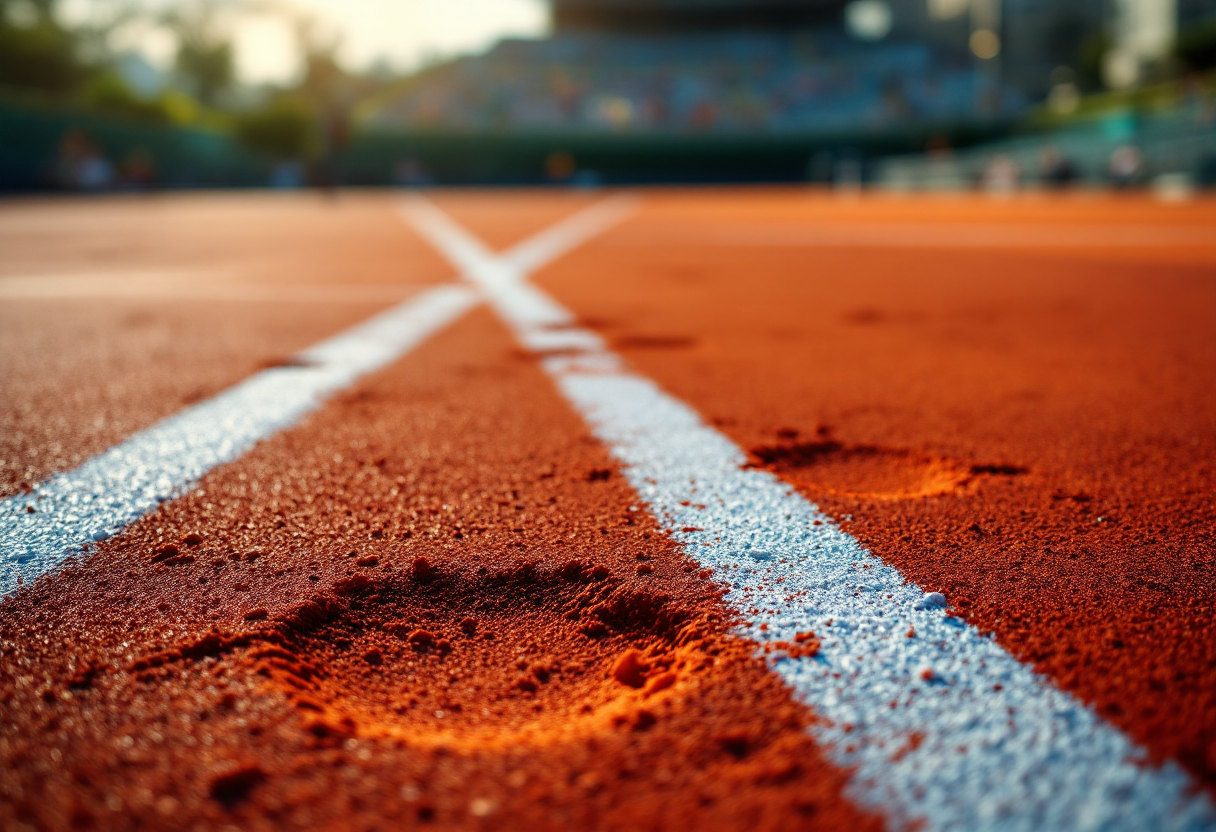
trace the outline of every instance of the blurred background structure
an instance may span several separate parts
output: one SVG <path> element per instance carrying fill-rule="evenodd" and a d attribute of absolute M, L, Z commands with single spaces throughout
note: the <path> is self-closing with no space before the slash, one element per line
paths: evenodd
<path fill-rule="evenodd" d="M 353 57 L 342 47 L 370 27 L 387 43 L 425 43 L 426 16 L 398 20 L 373 2 L 323 0 L 0 0 L 0 191 L 145 189 L 155 187 L 361 185 L 790 181 L 919 188 L 1134 187 L 1153 184 L 1179 193 L 1216 182 L 1216 0 L 549 0 L 513 0 L 534 6 L 533 24 L 494 23 L 507 0 L 448 0 L 448 27 L 482 33 L 459 54 L 392 62 L 387 55 Z M 279 62 L 277 78 L 249 71 Z M 404 9 L 430 0 L 399 0 Z"/>

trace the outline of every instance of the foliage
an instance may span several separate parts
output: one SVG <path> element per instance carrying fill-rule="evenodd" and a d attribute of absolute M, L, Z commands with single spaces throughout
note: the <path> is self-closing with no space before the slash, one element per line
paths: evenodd
<path fill-rule="evenodd" d="M 1107 32 L 1101 31 L 1091 34 L 1082 41 L 1077 58 L 1078 82 L 1083 90 L 1090 92 L 1099 90 L 1103 88 L 1103 67 L 1106 57 L 1112 46 L 1111 38 Z"/>
<path fill-rule="evenodd" d="M 0 3 L 0 85 L 18 87 L 56 94 L 70 93 L 87 77 L 89 69 L 79 58 L 76 35 L 59 23 L 53 12 L 53 5 L 45 0 L 28 6 L 36 12 L 32 20 L 16 23 L 7 11 L 8 3 Z"/>
<path fill-rule="evenodd" d="M 304 16 L 296 18 L 294 26 L 297 49 L 303 60 L 304 74 L 298 91 L 322 107 L 332 99 L 348 77 L 337 61 L 338 39 L 325 34 L 314 17 Z"/>
<path fill-rule="evenodd" d="M 166 122 L 170 119 L 158 100 L 145 98 L 132 91 L 121 77 L 115 72 L 107 70 L 95 75 L 86 82 L 80 93 L 80 99 L 87 107 L 116 115 L 156 122 Z"/>
<path fill-rule="evenodd" d="M 1176 109 L 1196 92 L 1205 96 L 1216 96 L 1216 71 L 1202 74 L 1197 74 L 1188 79 L 1175 80 L 1121 90 L 1112 90 L 1082 96 L 1075 111 L 1067 114 L 1054 113 L 1049 106 L 1041 106 L 1031 113 L 1027 123 L 1037 129 L 1057 128 L 1067 125 L 1120 114 L 1147 114 L 1168 112 Z"/>
<path fill-rule="evenodd" d="M 235 79 L 234 55 L 223 13 L 225 7 L 232 4 L 226 0 L 197 0 L 189 3 L 181 3 L 172 8 L 162 19 L 174 32 L 178 41 L 176 68 L 179 74 L 188 80 L 196 97 L 206 106 L 215 106 L 219 95 L 232 86 Z"/>
<path fill-rule="evenodd" d="M 1175 47 L 1175 56 L 1186 69 L 1193 71 L 1201 71 L 1216 68 L 1216 19 L 1210 19 L 1196 24 L 1180 32 Z"/>
<path fill-rule="evenodd" d="M 223 114 L 212 111 L 204 111 L 196 100 L 181 91 L 169 89 L 162 92 L 157 98 L 158 105 L 169 122 L 176 125 L 185 125 L 201 123 L 213 127 L 226 124 Z"/>
<path fill-rule="evenodd" d="M 199 100 L 209 106 L 214 105 L 219 94 L 231 86 L 234 79 L 234 65 L 231 45 L 227 43 L 209 43 L 197 40 L 183 40 L 180 44 L 176 58 L 176 68 L 183 75 L 190 79 Z"/>
<path fill-rule="evenodd" d="M 320 147 L 317 125 L 317 115 L 312 105 L 299 96 L 283 95 L 272 100 L 262 107 L 238 115 L 235 119 L 235 127 L 238 140 L 249 149 L 264 153 L 285 160 L 299 160 L 314 156 Z"/>
<path fill-rule="evenodd" d="M 185 125 L 197 122 L 201 114 L 199 104 L 188 95 L 175 90 L 166 90 L 153 97 L 142 96 L 133 91 L 118 73 L 111 70 L 103 70 L 91 77 L 80 90 L 79 101 L 87 108 L 115 116 L 163 124 Z"/>

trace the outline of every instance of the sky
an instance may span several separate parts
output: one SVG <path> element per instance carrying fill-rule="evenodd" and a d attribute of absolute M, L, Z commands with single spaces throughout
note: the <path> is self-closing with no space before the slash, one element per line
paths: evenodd
<path fill-rule="evenodd" d="M 366 66 L 379 57 L 386 57 L 398 68 L 412 68 L 432 56 L 445 56 L 480 50 L 506 35 L 536 35 L 544 32 L 547 25 L 547 8 L 543 0 L 293 0 L 294 5 L 312 11 L 342 34 L 342 57 L 356 66 Z M 284 59 L 290 60 L 290 54 L 272 59 L 269 50 L 265 58 L 251 56 L 244 61 L 252 72 L 282 71 Z M 258 43 L 256 36 L 246 35 L 246 43 Z"/>
<path fill-rule="evenodd" d="M 397 70 L 410 70 L 431 59 L 480 51 L 505 35 L 538 36 L 547 30 L 547 7 L 544 0 L 270 0 L 262 6 L 292 7 L 314 17 L 325 32 L 340 38 L 339 56 L 349 68 L 366 68 L 378 59 L 386 59 Z M 247 12 L 234 17 L 234 40 L 238 73 L 243 81 L 253 83 L 289 81 L 298 70 L 291 29 L 285 15 L 268 12 Z M 118 46 L 141 53 L 157 66 L 166 67 L 171 63 L 175 45 L 168 32 L 153 25 L 136 25 L 123 32 Z M 95 0 L 68 0 L 66 11 L 72 16 L 86 17 L 96 11 Z M 180 0 L 144 0 L 143 5 L 156 9 L 170 8 Z"/>

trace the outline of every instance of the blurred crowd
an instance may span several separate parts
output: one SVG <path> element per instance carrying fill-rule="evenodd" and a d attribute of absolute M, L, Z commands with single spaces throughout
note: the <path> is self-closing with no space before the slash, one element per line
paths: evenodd
<path fill-rule="evenodd" d="M 245 185 L 337 187 L 344 183 L 421 185 L 443 181 L 542 181 L 587 184 L 618 179 L 804 179 L 858 186 L 879 182 L 906 189 L 1134 187 L 1181 175 L 1198 187 L 1216 187 L 1216 18 L 1180 32 L 1176 54 L 1153 83 L 1103 91 L 1078 60 L 1051 69 L 1052 90 L 1044 101 L 1032 100 L 1012 58 L 972 46 L 967 50 L 907 28 L 869 36 L 834 22 L 806 27 L 641 29 L 561 28 L 547 39 L 505 39 L 483 53 L 449 60 L 404 76 L 386 65 L 353 70 L 339 59 L 339 40 L 289 0 L 269 6 L 254 0 L 176 0 L 171 4 L 98 4 L 94 16 L 66 15 L 71 0 L 0 0 L 0 192 L 54 188 L 83 191 Z M 289 25 L 300 72 L 282 82 L 253 84 L 239 78 L 233 43 L 242 15 L 271 15 Z M 622 134 L 670 137 L 691 147 L 708 135 L 730 137 L 702 159 L 651 141 L 603 141 Z M 173 59 L 155 67 L 131 46 L 133 33 L 148 30 L 173 42 Z M 934 141 L 956 150 L 938 153 Z"/>
<path fill-rule="evenodd" d="M 1015 116 L 1027 106 L 1025 99 L 968 60 L 947 56 L 926 43 L 863 43 L 840 32 L 826 31 L 789 36 L 759 33 L 666 35 L 564 34 L 542 41 L 507 40 L 483 55 L 459 60 L 425 73 L 398 96 L 383 103 L 373 117 L 377 124 L 411 128 L 482 129 L 555 129 L 771 131 L 853 130 L 916 123 L 940 123 Z"/>
<path fill-rule="evenodd" d="M 1012 193 L 1030 184 L 1035 184 L 1050 190 L 1065 190 L 1081 183 L 1082 176 L 1076 161 L 1067 155 L 1054 143 L 1045 143 L 1039 150 L 1036 168 L 1025 171 L 1015 156 L 1003 152 L 992 156 L 984 167 L 978 184 L 980 189 L 992 193 Z M 1144 160 L 1140 149 L 1130 144 L 1121 144 L 1110 153 L 1104 173 L 1105 182 L 1116 190 L 1124 190 L 1143 184 Z"/>
<path fill-rule="evenodd" d="M 117 166 L 110 160 L 97 142 L 81 129 L 71 129 L 64 134 L 59 144 L 53 177 L 53 181 L 58 187 L 69 190 L 96 191 L 111 189 L 123 189 L 140 190 L 152 187 L 156 181 L 156 169 L 150 153 L 142 148 L 133 149 Z"/>

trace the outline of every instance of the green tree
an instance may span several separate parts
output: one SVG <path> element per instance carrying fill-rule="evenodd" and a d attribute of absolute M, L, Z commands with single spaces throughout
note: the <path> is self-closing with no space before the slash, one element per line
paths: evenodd
<path fill-rule="evenodd" d="M 347 80 L 347 75 L 338 62 L 337 53 L 340 44 L 336 37 L 326 34 L 315 18 L 305 15 L 298 15 L 294 24 L 297 49 L 302 58 L 304 72 L 298 90 L 317 106 L 323 108 L 330 106 Z"/>
<path fill-rule="evenodd" d="M 229 88 L 235 80 L 234 56 L 223 14 L 229 3 L 219 0 L 195 0 L 195 2 L 183 3 L 166 14 L 164 20 L 175 31 L 178 41 L 176 69 L 189 83 L 195 96 L 206 106 L 214 106 L 220 94 Z"/>
<path fill-rule="evenodd" d="M 1095 91 L 1104 88 L 1103 65 L 1107 54 L 1111 48 L 1112 44 L 1110 36 L 1103 31 L 1089 33 L 1084 39 L 1079 49 L 1077 59 L 1078 80 L 1082 89 L 1086 91 Z"/>
<path fill-rule="evenodd" d="M 254 110 L 240 114 L 236 119 L 236 134 L 241 143 L 250 149 L 284 160 L 302 160 L 316 155 L 319 145 L 316 111 L 308 101 L 297 95 L 283 95 Z"/>
<path fill-rule="evenodd" d="M 56 14 L 54 0 L 32 0 L 19 6 L 9 0 L 0 0 L 0 85 L 19 87 L 57 94 L 68 93 L 75 89 L 88 74 L 88 68 L 79 56 L 78 36 L 61 24 Z"/>
<path fill-rule="evenodd" d="M 152 97 L 142 96 L 135 92 L 118 73 L 111 69 L 104 69 L 92 75 L 79 89 L 78 100 L 87 107 L 111 115 L 164 124 L 189 124 L 198 118 L 198 103 L 182 92 L 173 90 L 164 90 Z"/>
<path fill-rule="evenodd" d="M 1176 42 L 1175 55 L 1186 70 L 1201 71 L 1216 68 L 1216 19 L 1209 19 L 1195 24 L 1180 32 Z"/>
<path fill-rule="evenodd" d="M 206 105 L 213 106 L 219 94 L 230 87 L 234 78 L 233 57 L 231 45 L 227 43 L 209 43 L 196 40 L 181 42 L 176 57 L 176 69 L 192 81 L 196 96 Z"/>

